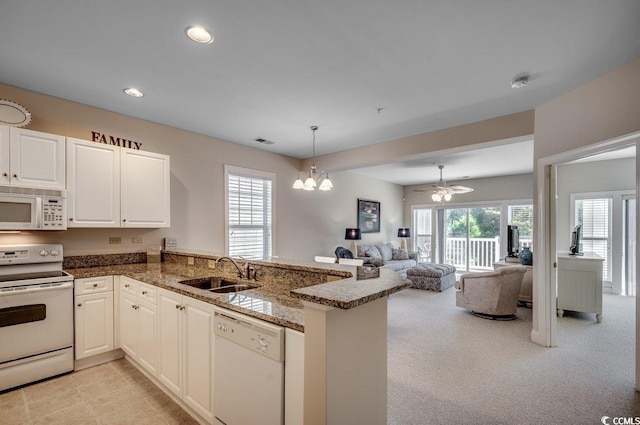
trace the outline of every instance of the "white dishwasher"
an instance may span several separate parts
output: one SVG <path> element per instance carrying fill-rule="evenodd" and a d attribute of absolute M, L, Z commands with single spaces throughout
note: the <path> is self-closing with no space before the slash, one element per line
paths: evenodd
<path fill-rule="evenodd" d="M 284 421 L 284 328 L 239 314 L 215 312 L 214 321 L 215 343 L 214 368 L 214 413 L 218 422 L 227 425 L 282 425 Z"/>

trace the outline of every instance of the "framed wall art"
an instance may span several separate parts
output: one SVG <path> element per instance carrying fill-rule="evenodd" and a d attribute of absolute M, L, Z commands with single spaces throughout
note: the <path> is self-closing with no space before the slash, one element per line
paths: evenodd
<path fill-rule="evenodd" d="M 361 230 L 362 233 L 375 233 L 380 232 L 380 202 L 362 199 L 358 199 L 358 226 Z"/>

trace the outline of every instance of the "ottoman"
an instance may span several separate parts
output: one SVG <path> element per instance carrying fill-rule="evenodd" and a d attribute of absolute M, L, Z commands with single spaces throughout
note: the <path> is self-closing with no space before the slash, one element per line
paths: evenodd
<path fill-rule="evenodd" d="M 456 270 L 454 266 L 444 264 L 426 263 L 419 263 L 419 264 L 407 270 L 407 277 L 411 282 L 410 288 L 430 290 L 440 292 L 447 289 L 455 284 L 456 279 L 455 274 Z"/>

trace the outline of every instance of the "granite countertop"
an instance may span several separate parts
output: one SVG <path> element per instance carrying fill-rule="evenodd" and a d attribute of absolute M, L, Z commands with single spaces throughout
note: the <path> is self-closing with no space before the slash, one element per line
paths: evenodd
<path fill-rule="evenodd" d="M 112 275 L 122 275 L 175 292 L 278 325 L 304 332 L 304 308 L 302 300 L 342 309 L 350 309 L 401 290 L 408 286 L 409 282 L 393 271 L 381 268 L 379 278 L 362 280 L 351 277 L 325 283 L 292 290 L 290 283 L 273 280 L 256 282 L 260 287 L 235 293 L 219 294 L 181 284 L 182 280 L 214 276 L 222 276 L 233 281 L 239 279 L 222 273 L 216 270 L 173 263 L 159 263 L 155 264 L 140 263 L 130 264 L 64 269 L 75 278 L 82 278 Z M 322 265 L 311 262 L 280 260 L 283 268 L 307 269 L 312 270 L 325 269 L 332 265 Z M 354 277 L 356 267 L 336 265 L 335 269 L 342 271 L 351 270 Z"/>

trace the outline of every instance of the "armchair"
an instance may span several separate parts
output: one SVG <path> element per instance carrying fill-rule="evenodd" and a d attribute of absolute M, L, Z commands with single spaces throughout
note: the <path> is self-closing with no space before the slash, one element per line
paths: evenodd
<path fill-rule="evenodd" d="M 503 267 L 494 272 L 472 273 L 461 276 L 456 285 L 456 306 L 470 310 L 474 315 L 484 318 L 499 320 L 512 320 L 516 318 L 518 299 L 521 287 L 523 275 L 527 269 L 519 267 Z"/>

